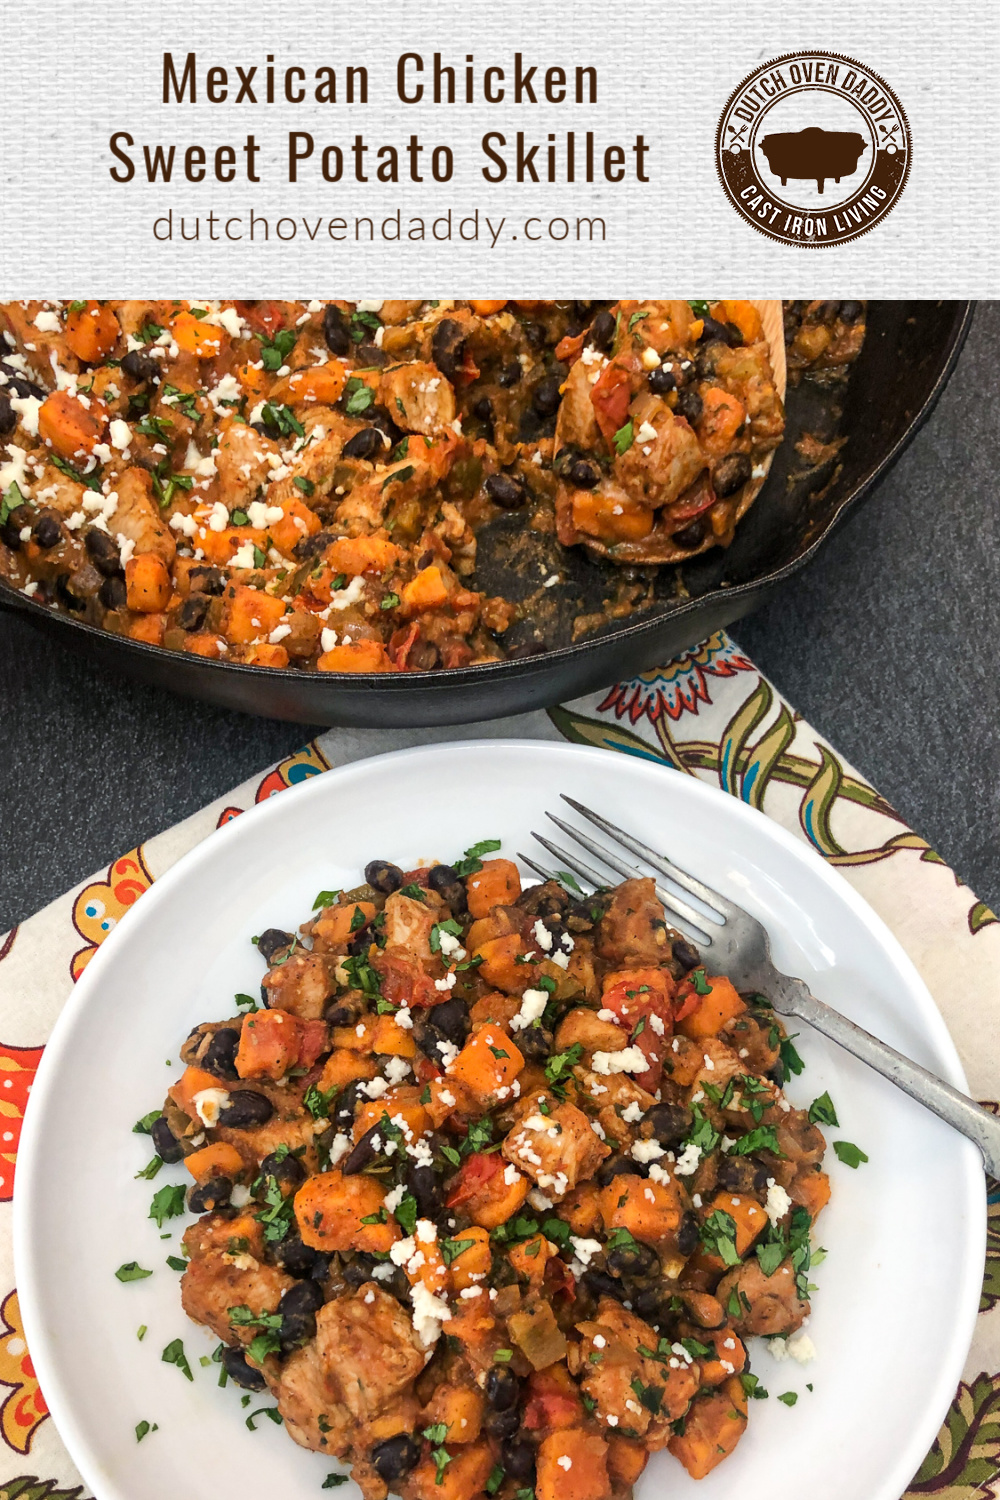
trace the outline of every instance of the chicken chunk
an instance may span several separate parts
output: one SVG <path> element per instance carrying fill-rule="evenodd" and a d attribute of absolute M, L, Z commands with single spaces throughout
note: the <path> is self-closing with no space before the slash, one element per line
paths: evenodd
<path fill-rule="evenodd" d="M 362 1285 L 354 1296 L 344 1296 L 326 1304 L 317 1315 L 316 1347 L 330 1388 L 356 1421 L 370 1421 L 398 1396 L 423 1368 L 427 1357 L 408 1315 L 398 1302 L 373 1281 Z"/>
<path fill-rule="evenodd" d="M 632 420 L 635 435 L 630 447 L 615 461 L 615 477 L 631 497 L 652 508 L 658 508 L 672 503 L 692 485 L 705 466 L 705 457 L 694 432 L 685 419 L 675 417 L 663 400 L 643 395 L 634 405 Z"/>
<path fill-rule="evenodd" d="M 316 1342 L 311 1341 L 286 1359 L 272 1389 L 289 1435 L 303 1447 L 341 1457 L 350 1447 L 353 1425 L 330 1385 Z"/>
<path fill-rule="evenodd" d="M 651 878 L 626 880 L 616 890 L 598 929 L 597 949 L 600 956 L 618 965 L 664 962 L 669 956 L 668 934 L 662 905 L 655 894 L 655 883 Z"/>
<path fill-rule="evenodd" d="M 267 437 L 250 426 L 239 424 L 231 427 L 224 433 L 215 454 L 218 477 L 218 497 L 230 511 L 253 501 L 270 471 L 269 456 L 278 454 L 278 448 Z"/>
<path fill-rule="evenodd" d="M 153 497 L 151 475 L 140 467 L 130 467 L 116 480 L 117 508 L 108 521 L 108 527 L 112 534 L 119 534 L 134 543 L 136 553 L 154 553 L 170 568 L 175 561 L 176 545 L 173 535 L 161 518 L 159 508 Z"/>
<path fill-rule="evenodd" d="M 597 1319 L 576 1325 L 584 1337 L 580 1349 L 581 1388 L 597 1405 L 597 1416 L 613 1427 L 631 1427 L 655 1448 L 664 1446 L 669 1434 L 669 1424 L 684 1415 L 700 1384 L 700 1366 L 685 1351 L 668 1353 L 665 1358 L 653 1358 L 639 1350 L 657 1351 L 659 1340 L 653 1328 L 610 1298 L 601 1299 Z"/>
<path fill-rule="evenodd" d="M 735 1268 L 724 1276 L 716 1289 L 716 1296 L 723 1306 L 741 1309 L 738 1316 L 733 1317 L 732 1325 L 740 1334 L 768 1336 L 792 1333 L 800 1327 L 810 1311 L 809 1301 L 800 1299 L 796 1286 L 795 1273 L 789 1261 L 783 1262 L 771 1277 L 767 1276 L 755 1258 Z"/>
<path fill-rule="evenodd" d="M 407 431 L 430 435 L 450 429 L 456 418 L 455 394 L 451 384 L 435 365 L 421 361 L 399 365 L 386 371 L 381 378 L 379 397 L 398 425 Z"/>
<path fill-rule="evenodd" d="M 428 959 L 432 957 L 430 942 L 432 928 L 442 915 L 438 908 L 437 899 L 433 892 L 428 892 L 428 901 L 413 898 L 397 892 L 389 896 L 385 904 L 383 933 L 386 939 L 386 949 L 405 948 L 413 958 Z"/>
<path fill-rule="evenodd" d="M 327 1002 L 335 991 L 331 965 L 324 955 L 310 952 L 300 952 L 294 954 L 283 963 L 270 969 L 265 976 L 263 983 L 268 992 L 268 1007 L 284 1010 L 305 1020 L 321 1019 Z"/>
<path fill-rule="evenodd" d="M 229 1315 L 232 1308 L 246 1306 L 254 1313 L 274 1313 L 285 1291 L 295 1284 L 292 1278 L 275 1268 L 258 1262 L 246 1253 L 233 1254 L 213 1249 L 192 1259 L 182 1277 L 182 1307 L 190 1318 L 209 1327 L 223 1341 L 230 1344 L 236 1341 L 249 1343 L 259 1330 L 255 1327 L 233 1327 Z"/>
<path fill-rule="evenodd" d="M 554 1096 L 533 1093 L 516 1110 L 514 1126 L 504 1140 L 503 1153 L 513 1165 L 534 1179 L 538 1187 L 560 1198 L 592 1175 L 600 1163 L 610 1152 L 610 1148 L 598 1138 L 585 1114 L 569 1102 L 558 1103 Z"/>

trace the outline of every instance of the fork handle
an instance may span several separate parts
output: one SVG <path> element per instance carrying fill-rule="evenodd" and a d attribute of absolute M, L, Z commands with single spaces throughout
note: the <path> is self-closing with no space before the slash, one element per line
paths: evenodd
<path fill-rule="evenodd" d="M 994 1177 L 1000 1177 L 1000 1119 L 925 1068 L 909 1059 L 814 996 L 801 980 L 781 976 L 779 985 L 772 988 L 779 1014 L 791 1014 L 808 1023 L 897 1086 L 976 1144 L 982 1153 L 987 1171 Z"/>

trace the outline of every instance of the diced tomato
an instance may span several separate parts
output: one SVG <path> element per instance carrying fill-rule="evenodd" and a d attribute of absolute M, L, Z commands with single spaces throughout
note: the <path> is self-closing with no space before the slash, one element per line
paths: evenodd
<path fill-rule="evenodd" d="M 673 1023 L 673 1004 L 675 985 L 673 978 L 667 971 L 652 967 L 616 971 L 607 976 L 601 1002 L 603 1007 L 612 1011 L 632 1030 L 640 1019 L 652 1012 L 658 1015 L 669 1031 Z"/>
<path fill-rule="evenodd" d="M 631 379 L 629 370 L 619 361 L 614 360 L 605 366 L 591 391 L 591 398 L 597 423 L 605 439 L 610 442 L 616 432 L 626 424 L 631 396 Z"/>
<path fill-rule="evenodd" d="M 415 1073 L 418 1083 L 424 1084 L 443 1076 L 442 1070 L 427 1058 L 421 1058 L 415 1064 Z"/>
<path fill-rule="evenodd" d="M 419 625 L 415 620 L 408 627 L 404 627 L 394 632 L 390 639 L 388 648 L 390 656 L 397 668 L 401 670 L 406 668 L 409 654 L 419 637 L 420 631 Z"/>
<path fill-rule="evenodd" d="M 321 1020 L 309 1020 L 300 1023 L 300 1031 L 298 1065 L 307 1069 L 312 1067 L 319 1056 L 330 1047 L 329 1030 L 326 1022 Z"/>
<path fill-rule="evenodd" d="M 567 335 L 557 344 L 555 351 L 555 358 L 560 361 L 572 365 L 578 359 L 588 336 L 590 330 L 586 329 L 573 338 Z"/>
<path fill-rule="evenodd" d="M 377 953 L 372 962 L 381 977 L 382 995 L 394 1005 L 424 1007 L 431 1006 L 447 996 L 436 990 L 433 980 L 426 975 L 418 962 L 389 953 Z M 404 884 L 411 883 L 411 877 L 407 876 Z"/>
<path fill-rule="evenodd" d="M 550 1256 L 546 1262 L 544 1282 L 547 1291 L 550 1295 L 554 1296 L 564 1292 L 572 1298 L 575 1294 L 576 1278 L 564 1260 L 558 1256 Z"/>
<path fill-rule="evenodd" d="M 649 1067 L 640 1074 L 634 1076 L 638 1086 L 651 1093 L 655 1092 L 659 1086 L 663 1072 L 663 1055 L 667 1043 L 665 1037 L 661 1038 L 652 1027 L 647 1017 L 641 1024 L 642 1028 L 638 1035 L 632 1034 L 631 1044 L 639 1047 L 649 1061 Z"/>
<path fill-rule="evenodd" d="M 530 1378 L 529 1387 L 530 1393 L 524 1409 L 524 1428 L 535 1431 L 543 1428 L 562 1429 L 573 1426 L 579 1421 L 582 1411 L 580 1399 L 573 1390 L 565 1387 L 552 1370 L 538 1372 Z"/>
<path fill-rule="evenodd" d="M 717 497 L 710 481 L 706 475 L 701 477 L 673 504 L 669 508 L 670 523 L 676 522 L 684 524 L 711 507 L 715 502 Z"/>
<path fill-rule="evenodd" d="M 468 1157 L 462 1167 L 457 1180 L 449 1192 L 446 1202 L 449 1208 L 458 1207 L 476 1197 L 493 1178 L 503 1170 L 504 1164 L 499 1153 L 474 1153 Z"/>
<path fill-rule="evenodd" d="M 674 1021 L 675 1025 L 689 1015 L 697 1008 L 699 1000 L 699 994 L 694 984 L 689 978 L 684 978 L 678 985 L 674 1000 Z"/>
<path fill-rule="evenodd" d="M 262 334 L 269 339 L 273 338 L 275 332 L 282 328 L 285 320 L 285 305 L 280 302 L 263 300 L 255 302 L 236 302 L 236 308 L 239 314 L 255 333 Z"/>

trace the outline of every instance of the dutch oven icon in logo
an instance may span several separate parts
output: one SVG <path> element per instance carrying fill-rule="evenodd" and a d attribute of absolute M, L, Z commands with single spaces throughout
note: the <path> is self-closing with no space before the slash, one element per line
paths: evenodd
<path fill-rule="evenodd" d="M 716 141 L 718 169 L 723 186 L 739 214 L 768 237 L 807 248 L 840 243 L 869 232 L 893 207 L 907 181 L 911 148 L 908 123 L 898 99 L 882 78 L 853 59 L 830 53 L 808 52 L 772 59 L 747 76 L 729 98 L 721 117 Z"/>
<path fill-rule="evenodd" d="M 815 179 L 819 193 L 823 194 L 825 181 L 832 178 L 836 184 L 856 171 L 861 154 L 867 149 L 867 143 L 862 135 L 856 132 L 831 132 L 818 127 L 808 127 L 802 131 L 770 134 L 759 141 L 759 149 L 766 158 L 771 172 L 781 178 L 782 186 L 786 186 L 789 179 Z"/>

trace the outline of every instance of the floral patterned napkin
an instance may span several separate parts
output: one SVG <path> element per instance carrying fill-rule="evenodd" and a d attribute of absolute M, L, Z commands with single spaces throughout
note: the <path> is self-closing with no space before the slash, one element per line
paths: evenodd
<path fill-rule="evenodd" d="M 938 1003 L 961 1055 L 973 1094 L 997 1110 L 1000 1097 L 1000 925 L 921 837 L 906 826 L 888 803 L 811 729 L 725 634 L 720 633 L 663 667 L 589 697 L 515 721 L 512 733 L 593 745 L 641 757 L 711 783 L 755 806 L 819 850 L 870 903 L 901 941 Z M 0 1500 L 78 1500 L 85 1490 L 56 1432 L 34 1374 L 20 1319 L 11 1249 L 11 1203 L 21 1118 L 41 1052 L 70 987 L 110 931 L 155 879 L 192 846 L 251 805 L 348 759 L 420 741 L 505 733 L 509 726 L 483 725 L 466 731 L 360 734 L 333 729 L 176 827 L 123 854 L 106 869 L 0 939 L 0 1430 Z M 946 1500 L 1000 1500 L 1000 1186 L 989 1180 L 989 1233 L 980 1318 L 961 1384 L 941 1431 L 903 1499 L 934 1494 Z"/>

